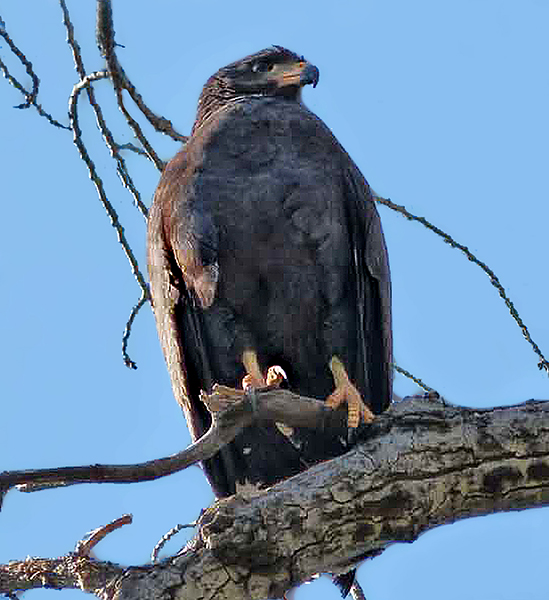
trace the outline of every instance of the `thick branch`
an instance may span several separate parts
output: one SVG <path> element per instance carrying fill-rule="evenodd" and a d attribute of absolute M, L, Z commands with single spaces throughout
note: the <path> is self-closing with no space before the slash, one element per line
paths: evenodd
<path fill-rule="evenodd" d="M 14 561 L 0 567 L 0 592 L 6 594 L 10 594 L 16 591 L 22 591 L 41 588 L 58 589 L 80 589 L 106 598 L 110 583 L 115 581 L 123 575 L 125 569 L 112 563 L 100 562 L 88 557 L 71 554 L 57 559 L 42 559 L 29 557 L 23 561 Z"/>
<path fill-rule="evenodd" d="M 154 566 L 128 568 L 109 589 L 118 600 L 170 593 L 182 599 L 210 596 L 214 591 L 218 599 L 250 598 L 255 599 L 280 597 L 283 591 L 308 579 L 315 573 L 345 571 L 362 560 L 377 555 L 393 542 L 410 542 L 430 528 L 459 519 L 496 512 L 549 505 L 549 402 L 529 402 L 518 406 L 485 410 L 466 409 L 414 397 L 396 404 L 365 430 L 366 440 L 345 456 L 320 464 L 251 498 L 235 496 L 217 503 L 201 516 L 197 535 L 184 553 Z"/>

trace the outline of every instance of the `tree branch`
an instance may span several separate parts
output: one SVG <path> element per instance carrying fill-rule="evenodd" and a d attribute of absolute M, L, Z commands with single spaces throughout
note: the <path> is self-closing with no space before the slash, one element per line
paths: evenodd
<path fill-rule="evenodd" d="M 324 402 L 302 397 L 285 390 L 267 389 L 250 394 L 222 386 L 214 386 L 214 394 L 201 396 L 212 415 L 212 425 L 206 434 L 186 449 L 172 456 L 131 465 L 91 465 L 5 472 L 0 474 L 0 508 L 3 495 L 10 489 L 16 486 L 22 491 L 29 492 L 83 483 L 128 483 L 151 480 L 178 472 L 198 462 L 211 457 L 227 444 L 231 442 L 242 429 L 257 420 L 267 420 L 284 423 L 292 427 L 309 427 L 313 428 L 328 427 L 346 436 L 346 410 L 333 411 L 325 406 Z"/>
<path fill-rule="evenodd" d="M 453 248 L 460 250 L 470 261 L 478 266 L 489 278 L 491 284 L 495 287 L 506 306 L 511 316 L 519 327 L 524 337 L 538 357 L 538 368 L 549 374 L 549 362 L 545 357 L 537 344 L 532 338 L 526 325 L 520 316 L 514 304 L 506 292 L 495 272 L 485 263 L 479 259 L 470 251 L 468 247 L 456 241 L 447 233 L 438 227 L 434 225 L 423 216 L 417 216 L 411 213 L 403 206 L 394 203 L 391 199 L 378 196 L 374 196 L 374 200 L 401 214 L 409 220 L 418 222 L 431 231 L 440 237 Z M 395 366 L 400 373 L 413 380 L 424 389 L 431 390 L 420 381 L 412 376 L 406 371 L 397 366 Z"/>
<path fill-rule="evenodd" d="M 129 125 L 133 129 L 136 136 L 143 145 L 148 155 L 160 171 L 162 171 L 164 163 L 158 158 L 152 147 L 143 135 L 138 123 L 130 116 L 124 104 L 122 90 L 125 89 L 139 109 L 156 131 L 166 134 L 176 141 L 183 142 L 187 141 L 187 136 L 182 135 L 175 131 L 170 120 L 164 117 L 156 115 L 145 103 L 142 97 L 130 80 L 118 60 L 115 50 L 116 45 L 111 0 L 97 0 L 96 39 L 100 53 L 106 61 L 117 95 L 118 106 L 125 116 Z"/>
<path fill-rule="evenodd" d="M 18 109 L 25 109 L 34 106 L 37 110 L 40 116 L 45 117 L 49 123 L 59 128 L 66 129 L 71 129 L 55 119 L 48 113 L 44 110 L 37 100 L 39 90 L 40 80 L 35 72 L 32 64 L 21 50 L 17 46 L 13 41 L 6 29 L 5 23 L 0 15 L 0 37 L 3 38 L 11 52 L 17 57 L 24 67 L 26 72 L 32 81 L 32 90 L 28 91 L 10 72 L 5 62 L 0 57 L 0 70 L 9 83 L 22 94 L 25 96 L 25 102 L 14 107 Z"/>
<path fill-rule="evenodd" d="M 344 572 L 365 559 L 373 557 L 395 542 L 411 542 L 428 529 L 465 518 L 497 512 L 549 505 L 549 402 L 529 402 L 511 407 L 488 409 L 466 409 L 415 396 L 396 404 L 365 429 L 366 439 L 344 456 L 317 465 L 249 499 L 238 495 L 216 503 L 199 518 L 197 535 L 181 553 L 154 566 L 122 568 L 108 563 L 93 562 L 93 569 L 104 569 L 105 588 L 91 590 L 99 596 L 122 600 L 176 593 L 179 598 L 209 597 L 215 589 L 216 599 L 276 598 L 291 587 L 300 584 L 319 572 Z M 22 563 L 13 563 L 1 569 L 0 592 L 15 591 Z"/>

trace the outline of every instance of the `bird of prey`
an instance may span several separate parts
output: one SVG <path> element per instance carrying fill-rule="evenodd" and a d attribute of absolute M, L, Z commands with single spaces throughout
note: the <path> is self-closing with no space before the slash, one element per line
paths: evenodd
<path fill-rule="evenodd" d="M 387 252 L 380 221 L 368 182 L 325 124 L 301 102 L 302 87 L 318 82 L 319 70 L 301 56 L 276 45 L 221 68 L 206 83 L 199 98 L 197 114 L 190 138 L 164 169 L 149 215 L 148 256 L 152 300 L 159 334 L 176 399 L 182 407 L 193 439 L 201 437 L 209 428 L 211 418 L 199 398 L 200 390 L 210 391 L 213 384 L 264 386 L 269 375 L 276 380 L 282 366 L 289 389 L 303 396 L 326 400 L 330 407 L 347 404 L 351 428 L 385 410 L 391 401 L 392 375 L 391 291 Z M 241 485 L 269 486 L 315 463 L 347 452 L 347 440 L 325 431 L 302 429 L 284 430 L 273 423 L 262 423 L 245 428 L 236 439 L 203 465 L 216 497 L 232 496 Z"/>

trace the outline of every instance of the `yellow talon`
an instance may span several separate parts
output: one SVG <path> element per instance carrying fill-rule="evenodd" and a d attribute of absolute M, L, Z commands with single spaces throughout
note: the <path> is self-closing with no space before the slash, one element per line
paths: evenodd
<path fill-rule="evenodd" d="M 348 426 L 351 428 L 357 428 L 362 418 L 367 423 L 373 421 L 374 415 L 364 403 L 362 398 L 356 387 L 350 381 L 344 366 L 341 361 L 337 356 L 333 356 L 330 362 L 330 368 L 334 378 L 335 386 L 335 390 L 326 400 L 326 405 L 334 409 L 347 402 L 348 412 Z"/>
<path fill-rule="evenodd" d="M 242 358 L 242 362 L 246 370 L 246 374 L 242 381 L 242 388 L 246 389 L 249 387 L 255 388 L 274 387 L 278 387 L 283 380 L 287 379 L 286 373 L 281 367 L 277 365 L 269 367 L 265 378 L 260 367 L 257 355 L 255 351 L 248 349 L 243 352 Z"/>

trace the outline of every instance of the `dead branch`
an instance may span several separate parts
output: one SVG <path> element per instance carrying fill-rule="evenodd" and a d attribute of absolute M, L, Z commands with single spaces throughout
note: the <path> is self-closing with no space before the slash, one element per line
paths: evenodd
<path fill-rule="evenodd" d="M 149 154 L 149 156 L 161 171 L 163 167 L 163 163 L 156 155 L 152 147 L 144 137 L 138 123 L 131 118 L 124 104 L 122 89 L 126 90 L 143 115 L 156 130 L 169 136 L 174 140 L 184 143 L 188 138 L 175 131 L 171 122 L 164 117 L 157 115 L 150 110 L 139 93 L 126 74 L 117 57 L 115 49 L 118 44 L 115 41 L 115 33 L 113 20 L 111 0 L 97 0 L 96 36 L 97 42 L 101 54 L 106 61 L 117 93 L 117 97 L 120 109 L 126 117 L 128 123 Z"/>
<path fill-rule="evenodd" d="M 256 420 L 267 420 L 284 423 L 291 427 L 309 427 L 314 428 L 327 427 L 346 435 L 346 410 L 334 411 L 326 407 L 322 401 L 301 397 L 286 390 L 268 389 L 249 394 L 221 386 L 214 386 L 214 393 L 209 396 L 204 395 L 203 400 L 212 414 L 212 425 L 205 435 L 180 453 L 167 457 L 131 465 L 91 465 L 5 472 L 0 474 L 0 508 L 3 495 L 16 485 L 21 491 L 30 492 L 83 483 L 130 483 L 155 479 L 180 471 L 198 462 L 211 457 L 227 444 L 232 441 L 243 428 L 250 425 Z"/>
<path fill-rule="evenodd" d="M 51 125 L 63 129 L 71 129 L 55 119 L 48 113 L 44 110 L 37 100 L 40 84 L 40 80 L 31 62 L 23 52 L 17 46 L 7 31 L 3 20 L 0 16 L 0 35 L 4 40 L 12 53 L 21 63 L 24 67 L 26 72 L 31 79 L 32 83 L 32 90 L 27 90 L 23 84 L 15 77 L 11 74 L 5 62 L 0 57 L 0 69 L 7 80 L 12 86 L 25 96 L 25 102 L 16 106 L 17 109 L 28 109 L 31 105 L 35 107 L 40 116 L 45 117 Z"/>
<path fill-rule="evenodd" d="M 502 511 L 549 505 L 549 402 L 528 402 L 517 406 L 489 409 L 467 409 L 417 397 L 403 400 L 369 426 L 367 438 L 348 454 L 315 466 L 249 499 L 237 495 L 212 505 L 198 520 L 198 533 L 182 552 L 156 565 L 125 568 L 80 557 L 86 567 L 95 569 L 93 587 L 83 576 L 80 586 L 100 597 L 121 600 L 176 594 L 179 599 L 207 597 L 214 592 L 220 600 L 275 598 L 319 572 L 343 572 L 367 558 L 375 557 L 394 542 L 410 542 L 431 528 L 460 519 Z M 51 574 L 76 558 L 69 556 L 55 561 L 29 560 L 0 567 L 0 593 L 52 584 Z M 24 568 L 33 570 L 34 578 L 20 576 Z M 74 576 L 66 587 L 76 587 Z M 105 587 L 96 587 L 101 579 Z"/>
<path fill-rule="evenodd" d="M 105 562 L 97 561 L 89 557 L 71 554 L 55 559 L 46 559 L 29 557 L 22 561 L 13 561 L 6 565 L 0 565 L 0 589 L 3 594 L 11 595 L 15 592 L 41 588 L 56 589 L 78 589 L 94 593 L 100 597 L 108 597 L 110 584 L 123 576 L 124 569 L 117 565 Z"/>
<path fill-rule="evenodd" d="M 409 220 L 418 222 L 431 231 L 440 237 L 453 248 L 460 250 L 468 259 L 479 267 L 489 278 L 491 284 L 495 287 L 506 306 L 511 316 L 519 327 L 524 337 L 538 357 L 538 368 L 545 371 L 549 376 L 549 362 L 545 357 L 538 345 L 532 338 L 526 325 L 520 316 L 514 304 L 507 294 L 499 279 L 492 269 L 485 263 L 479 259 L 470 251 L 468 247 L 456 241 L 450 235 L 434 225 L 423 216 L 417 216 L 411 213 L 403 206 L 394 203 L 391 199 L 378 196 L 374 196 L 375 201 L 403 215 Z M 406 371 L 397 366 L 396 368 L 399 372 L 413 380 L 424 389 L 429 390 L 420 380 L 417 380 Z"/>
<path fill-rule="evenodd" d="M 99 198 L 117 233 L 118 239 L 131 266 L 133 274 L 140 287 L 143 294 L 148 298 L 148 288 L 147 283 L 141 271 L 136 257 L 127 238 L 123 227 L 119 219 L 117 212 L 109 200 L 102 180 L 97 171 L 95 164 L 90 155 L 83 140 L 83 135 L 80 127 L 78 113 L 78 101 L 83 90 L 87 91 L 91 103 L 95 102 L 95 97 L 91 86 L 92 82 L 109 77 L 105 71 L 100 71 L 84 76 L 80 83 L 74 87 L 69 99 L 69 116 L 73 134 L 73 140 L 79 152 L 80 156 L 88 168 L 90 178 L 95 185 Z"/>
<path fill-rule="evenodd" d="M 81 556 L 89 556 L 94 547 L 105 537 L 117 529 L 125 525 L 131 524 L 133 520 L 132 514 L 125 514 L 111 522 L 88 533 L 86 539 L 79 541 L 75 548 L 75 553 Z"/>
<path fill-rule="evenodd" d="M 117 231 L 118 239 L 129 262 L 134 276 L 141 290 L 140 298 L 132 308 L 122 336 L 122 351 L 124 363 L 130 368 L 136 369 L 137 365 L 129 356 L 127 349 L 132 326 L 136 316 L 149 299 L 149 291 L 131 247 L 128 242 L 117 212 L 108 198 L 102 181 L 87 150 L 78 121 L 78 99 L 80 91 L 84 88 L 96 116 L 96 121 L 105 143 L 116 163 L 117 172 L 124 187 L 131 193 L 135 205 L 146 219 L 148 210 L 141 198 L 141 194 L 134 183 L 121 152 L 124 147 L 116 142 L 96 98 L 92 83 L 97 79 L 96 74 L 87 74 L 79 45 L 65 0 L 59 0 L 67 35 L 67 40 L 72 52 L 74 62 L 80 81 L 74 88 L 70 98 L 69 111 L 74 132 L 74 142 L 89 171 L 90 176 L 96 187 L 100 201 L 104 207 L 112 225 Z M 157 155 L 152 145 L 143 133 L 139 124 L 129 113 L 124 103 L 123 90 L 127 91 L 142 113 L 157 131 L 167 134 L 177 141 L 185 141 L 186 137 L 175 132 L 170 121 L 153 113 L 146 105 L 141 96 L 126 75 L 115 54 L 114 27 L 112 17 L 112 9 L 110 0 L 97 0 L 96 36 L 99 49 L 107 64 L 107 69 L 102 77 L 109 78 L 113 85 L 119 107 L 125 117 L 128 124 L 141 144 L 142 148 L 132 148 L 150 159 L 160 171 L 165 164 Z"/>

